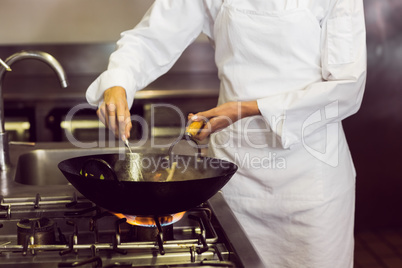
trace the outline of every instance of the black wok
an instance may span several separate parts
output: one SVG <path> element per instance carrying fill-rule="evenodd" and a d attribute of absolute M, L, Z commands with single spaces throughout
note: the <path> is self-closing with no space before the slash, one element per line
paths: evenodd
<path fill-rule="evenodd" d="M 229 180 L 237 170 L 237 166 L 230 162 L 206 157 L 175 155 L 171 160 L 167 155 L 153 154 L 135 154 L 110 154 L 76 157 L 60 162 L 58 166 L 70 183 L 83 195 L 97 205 L 113 212 L 134 215 L 163 215 L 176 213 L 193 208 L 206 201 L 220 190 Z M 173 162 L 177 162 L 173 176 L 169 176 Z"/>

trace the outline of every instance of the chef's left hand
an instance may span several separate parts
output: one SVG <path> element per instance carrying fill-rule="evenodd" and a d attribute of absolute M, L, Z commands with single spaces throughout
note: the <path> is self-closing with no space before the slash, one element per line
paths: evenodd
<path fill-rule="evenodd" d="M 261 114 L 258 108 L 257 101 L 245 101 L 243 102 L 231 102 L 225 103 L 214 108 L 206 111 L 195 114 L 190 113 L 188 116 L 188 120 L 193 121 L 200 121 L 204 120 L 206 123 L 203 128 L 194 138 L 200 141 L 206 139 L 209 135 L 213 133 L 221 130 L 227 127 L 240 119 L 250 116 L 257 115 Z"/>

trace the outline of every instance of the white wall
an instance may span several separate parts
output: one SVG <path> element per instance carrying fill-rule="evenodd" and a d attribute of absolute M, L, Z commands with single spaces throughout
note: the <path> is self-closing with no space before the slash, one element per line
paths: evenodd
<path fill-rule="evenodd" d="M 155 0 L 0 0 L 0 44 L 30 44 L 63 43 L 84 43 L 107 42 L 115 42 L 119 37 L 122 31 L 133 28 L 140 20 L 146 11 L 152 4 Z"/>

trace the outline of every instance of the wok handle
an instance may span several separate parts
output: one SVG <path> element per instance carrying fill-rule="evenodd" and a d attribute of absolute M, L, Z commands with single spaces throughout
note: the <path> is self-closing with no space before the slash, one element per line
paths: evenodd
<path fill-rule="evenodd" d="M 170 146 L 168 150 L 169 159 L 170 158 L 172 158 L 173 154 L 173 149 L 177 143 L 179 143 L 181 140 L 186 139 L 187 141 L 191 141 L 191 142 L 195 143 L 195 148 L 197 148 L 197 155 L 195 155 L 199 158 L 201 155 L 201 149 L 197 141 L 192 138 L 191 136 L 185 135 L 183 138 L 175 140 Z M 173 162 L 171 161 L 170 161 L 171 163 Z"/>
<path fill-rule="evenodd" d="M 202 127 L 203 127 L 205 122 L 203 120 L 201 121 L 195 121 L 191 122 L 191 123 L 186 129 L 185 136 L 193 137 L 198 134 L 198 133 Z"/>
<path fill-rule="evenodd" d="M 102 159 L 96 158 L 90 158 L 86 160 L 85 160 L 81 170 L 82 170 L 82 175 L 85 176 L 84 174 L 86 174 L 87 166 L 91 163 L 95 163 L 99 166 L 100 165 L 104 167 L 111 173 L 113 178 L 116 182 L 120 184 L 120 182 L 114 170 L 110 165 L 109 163 Z"/>
<path fill-rule="evenodd" d="M 187 126 L 186 130 L 183 137 L 173 142 L 169 148 L 168 153 L 168 154 L 170 157 L 173 153 L 173 149 L 177 143 L 184 139 L 191 142 L 195 143 L 196 147 L 198 151 L 198 156 L 202 155 L 201 154 L 201 149 L 198 143 L 193 137 L 198 134 L 198 133 L 205 123 L 205 121 L 192 121 L 189 126 Z"/>
<path fill-rule="evenodd" d="M 193 137 L 198 134 L 198 133 L 205 123 L 205 121 L 192 121 L 189 126 L 187 126 L 186 130 L 183 137 L 176 140 L 171 144 L 168 150 L 169 161 L 171 165 L 174 161 L 173 160 L 173 149 L 176 145 L 178 143 L 182 140 L 187 140 L 188 142 L 192 142 L 195 144 L 195 148 L 197 148 L 197 152 L 196 157 L 199 159 L 201 156 L 201 149 L 199 144 Z"/>

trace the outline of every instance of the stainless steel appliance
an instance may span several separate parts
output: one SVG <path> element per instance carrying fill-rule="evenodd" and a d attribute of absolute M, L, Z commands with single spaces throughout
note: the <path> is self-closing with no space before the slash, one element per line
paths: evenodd
<path fill-rule="evenodd" d="M 163 219 L 150 217 L 149 222 L 142 226 L 129 224 L 130 216 L 117 215 L 96 206 L 85 198 L 75 194 L 63 196 L 42 196 L 38 193 L 31 196 L 2 198 L 0 205 L 0 267 L 254 267 L 263 267 L 260 259 L 220 193 L 217 194 L 205 203 L 184 213 L 180 219 Z"/>

